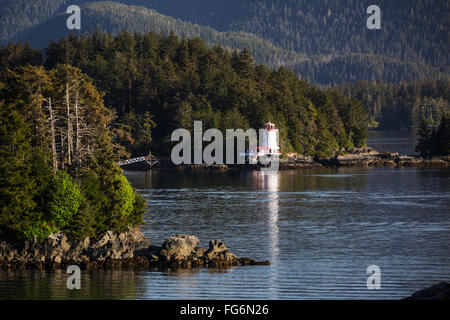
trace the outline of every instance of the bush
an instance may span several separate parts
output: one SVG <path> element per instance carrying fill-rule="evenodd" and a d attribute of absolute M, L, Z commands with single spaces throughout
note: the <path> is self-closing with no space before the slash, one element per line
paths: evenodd
<path fill-rule="evenodd" d="M 126 178 L 126 177 L 121 174 L 117 174 L 113 178 L 112 188 L 109 189 L 109 193 L 108 200 L 110 201 L 110 205 L 106 209 L 105 215 L 109 217 L 107 224 L 110 229 L 117 232 L 122 232 L 126 231 L 128 226 L 133 226 L 143 223 L 143 214 L 145 206 L 145 203 L 140 195 L 136 193 Z"/>
<path fill-rule="evenodd" d="M 73 216 L 76 214 L 82 202 L 83 198 L 80 190 L 77 184 L 73 181 L 72 177 L 63 171 L 59 171 L 54 175 L 52 184 L 48 191 L 48 212 L 52 220 L 54 220 L 58 228 L 64 228 L 70 225 Z"/>
<path fill-rule="evenodd" d="M 119 215 L 123 217 L 129 217 L 133 211 L 134 207 L 134 193 L 133 189 L 125 176 L 121 175 L 116 175 L 114 183 L 114 187 L 116 191 L 118 196 L 117 200 L 118 200 Z"/>
<path fill-rule="evenodd" d="M 40 240 L 41 241 L 48 237 L 48 236 L 57 232 L 58 230 L 51 224 L 46 221 L 42 220 L 41 220 L 28 225 L 24 226 L 22 231 L 21 232 L 20 231 L 18 236 L 22 239 L 31 240 L 36 238 Z"/>

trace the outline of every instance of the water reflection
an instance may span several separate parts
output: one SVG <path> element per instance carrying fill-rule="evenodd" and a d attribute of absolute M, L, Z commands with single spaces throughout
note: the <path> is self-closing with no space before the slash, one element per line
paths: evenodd
<path fill-rule="evenodd" d="M 157 171 L 153 171 L 149 170 L 151 171 L 125 171 L 125 174 L 127 178 L 134 187 L 139 189 L 143 188 L 150 189 L 152 188 L 152 178 L 155 178 L 153 177 L 159 173 Z"/>
<path fill-rule="evenodd" d="M 190 233 L 199 236 L 201 246 L 207 246 L 210 239 L 222 239 L 235 254 L 261 260 L 271 260 L 272 266 L 235 267 L 230 269 L 153 270 L 145 272 L 91 273 L 82 278 L 82 290 L 78 292 L 66 290 L 66 273 L 10 273 L 0 271 L 0 298 L 31 298 L 142 299 L 268 299 L 272 298 L 289 299 L 325 298 L 332 299 L 361 299 L 402 298 L 418 290 L 441 281 L 450 281 L 450 198 L 449 169 L 426 170 L 414 168 L 340 168 L 282 171 L 275 176 L 256 172 L 218 171 L 199 172 L 155 171 L 148 173 L 132 173 L 127 176 L 146 198 L 149 210 L 145 215 L 146 225 L 141 228 L 151 242 L 158 245 L 168 237 L 176 233 Z M 371 291 L 366 288 L 366 266 L 377 263 L 382 269 L 382 290 Z"/>
<path fill-rule="evenodd" d="M 415 146 L 417 142 L 417 139 L 413 131 L 381 131 L 371 130 L 368 134 L 367 145 L 381 152 L 387 151 L 392 152 L 397 152 L 402 155 L 411 155 L 416 154 L 415 150 Z"/>
<path fill-rule="evenodd" d="M 278 247 L 279 237 L 279 229 L 277 224 L 279 217 L 279 173 L 266 173 L 258 171 L 254 171 L 253 176 L 256 190 L 263 190 L 267 192 L 267 203 L 265 215 L 267 217 L 268 233 L 270 240 L 269 254 L 271 263 L 274 265 L 278 265 L 279 245 Z"/>
<path fill-rule="evenodd" d="M 279 229 L 278 225 L 279 215 L 279 178 L 280 176 L 278 172 L 275 173 L 271 172 L 266 173 L 254 170 L 253 175 L 256 190 L 263 190 L 267 192 L 267 208 L 265 213 L 268 229 L 269 244 L 268 251 L 271 263 L 273 267 L 270 269 L 269 282 L 269 290 L 271 293 L 271 298 L 278 298 L 279 288 L 278 282 L 279 274 L 278 269 L 275 267 L 279 265 Z"/>
<path fill-rule="evenodd" d="M 66 283 L 69 276 L 64 270 L 44 271 L 46 270 L 7 270 L 0 272 L 0 285 L 1 299 L 105 299 L 135 299 L 143 294 L 143 283 L 142 272 L 127 270 L 106 270 L 82 271 L 81 276 L 81 290 L 69 290 Z"/>

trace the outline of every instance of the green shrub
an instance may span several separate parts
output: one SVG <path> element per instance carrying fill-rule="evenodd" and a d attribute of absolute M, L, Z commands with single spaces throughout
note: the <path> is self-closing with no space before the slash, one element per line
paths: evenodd
<path fill-rule="evenodd" d="M 65 172 L 59 170 L 56 175 L 54 175 L 52 184 L 49 189 L 48 194 L 48 212 L 51 218 L 56 222 L 56 226 L 60 228 L 68 227 L 73 217 L 77 212 L 83 199 L 82 194 L 77 184 L 73 181 L 72 177 Z"/>
<path fill-rule="evenodd" d="M 19 233 L 19 238 L 25 239 L 29 240 L 37 238 L 41 241 L 48 237 L 48 236 L 57 232 L 58 232 L 57 228 L 51 224 L 45 221 L 41 220 L 42 221 L 37 221 L 34 223 L 24 226 L 22 230 Z"/>
<path fill-rule="evenodd" d="M 63 231 L 72 239 L 81 240 L 87 237 L 95 236 L 95 231 L 96 233 L 95 226 L 96 226 L 94 218 L 95 218 L 96 211 L 93 210 L 88 201 L 83 201 L 79 208 L 77 213 L 72 217 L 72 221 L 70 225 Z"/>
<path fill-rule="evenodd" d="M 121 175 L 116 175 L 114 183 L 114 187 L 118 195 L 117 199 L 119 202 L 118 206 L 119 208 L 119 215 L 123 217 L 130 216 L 133 211 L 135 199 L 134 195 L 134 191 L 130 184 L 125 176 Z"/>

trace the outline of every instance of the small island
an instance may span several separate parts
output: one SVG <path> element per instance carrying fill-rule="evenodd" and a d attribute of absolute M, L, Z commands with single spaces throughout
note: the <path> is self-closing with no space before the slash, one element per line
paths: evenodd
<path fill-rule="evenodd" d="M 24 269 L 28 268 L 49 269 L 66 268 L 70 265 L 78 265 L 81 269 L 118 268 L 145 269 L 156 268 L 181 268 L 204 267 L 224 268 L 233 266 L 256 265 L 270 265 L 269 261 L 258 262 L 244 257 L 239 258 L 228 250 L 224 242 L 220 240 L 210 240 L 208 249 L 198 246 L 200 240 L 194 235 L 180 234 L 169 237 L 161 246 L 152 245 L 141 232 L 135 229 L 120 234 L 110 231 L 106 232 L 103 236 L 95 238 L 86 238 L 82 240 L 71 240 L 67 235 L 60 233 L 48 237 L 41 242 L 36 239 L 23 241 L 5 240 L 0 241 L 0 268 L 7 269 Z"/>
<path fill-rule="evenodd" d="M 131 186 L 117 162 L 118 146 L 115 141 L 111 122 L 114 117 L 113 112 L 104 106 L 101 93 L 96 90 L 91 79 L 82 73 L 80 69 L 67 65 L 60 65 L 49 71 L 28 65 L 8 74 L 8 79 L 0 89 L 0 213 L 0 268 L 57 268 L 75 264 L 83 268 L 103 268 L 125 266 L 133 268 L 168 267 L 227 267 L 241 265 L 268 265 L 269 261 L 257 262 L 248 258 L 239 258 L 228 250 L 221 240 L 211 240 L 207 249 L 198 246 L 199 238 L 189 235 L 176 235 L 167 239 L 161 246 L 151 245 L 139 230 L 139 226 L 143 225 L 146 204 L 142 196 Z"/>

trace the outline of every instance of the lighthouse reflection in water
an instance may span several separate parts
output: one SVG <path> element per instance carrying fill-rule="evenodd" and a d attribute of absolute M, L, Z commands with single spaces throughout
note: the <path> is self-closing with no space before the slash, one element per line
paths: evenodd
<path fill-rule="evenodd" d="M 253 172 L 256 189 L 267 193 L 267 197 L 263 200 L 268 204 L 262 207 L 266 209 L 264 213 L 264 218 L 267 222 L 268 228 L 268 234 L 270 239 L 269 254 L 272 265 L 278 265 L 279 245 L 278 247 L 279 237 L 278 221 L 279 215 L 279 172 L 271 172 L 255 171 Z"/>

